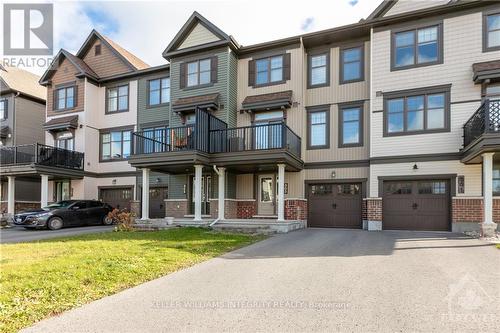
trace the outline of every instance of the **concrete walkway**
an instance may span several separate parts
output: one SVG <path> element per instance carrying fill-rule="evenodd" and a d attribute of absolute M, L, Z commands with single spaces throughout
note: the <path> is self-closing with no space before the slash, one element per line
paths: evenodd
<path fill-rule="evenodd" d="M 253 245 L 92 303 L 39 323 L 25 331 L 30 332 L 218 332 L 222 331 L 243 332 L 302 332 L 307 331 L 380 332 L 498 332 L 500 320 L 500 251 L 490 244 L 449 233 L 397 232 L 370 232 L 358 230 L 307 229 L 287 234 L 279 235 Z"/>

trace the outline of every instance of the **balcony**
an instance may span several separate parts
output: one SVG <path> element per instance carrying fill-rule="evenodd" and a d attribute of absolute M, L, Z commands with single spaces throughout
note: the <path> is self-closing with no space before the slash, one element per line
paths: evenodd
<path fill-rule="evenodd" d="M 0 167 L 2 175 L 35 174 L 45 173 L 51 175 L 64 177 L 69 176 L 83 177 L 84 169 L 84 153 L 59 148 L 37 143 L 33 144 L 0 148 Z"/>
<path fill-rule="evenodd" d="M 302 169 L 303 163 L 301 159 L 301 138 L 296 134 L 283 122 L 232 128 L 227 128 L 227 124 L 219 119 L 203 111 L 197 111 L 196 124 L 179 127 L 133 132 L 134 152 L 130 159 L 131 165 L 135 167 L 147 167 L 161 171 L 173 173 L 181 173 L 196 164 L 224 166 L 240 172 L 252 172 L 256 170 L 264 170 L 268 167 L 275 167 L 277 163 L 285 163 L 289 171 L 296 171 Z"/>
<path fill-rule="evenodd" d="M 463 126 L 463 130 L 464 146 L 462 150 L 463 155 L 462 162 L 467 163 L 481 163 L 481 154 L 485 152 L 500 151 L 500 100 L 485 100 L 478 109 Z"/>

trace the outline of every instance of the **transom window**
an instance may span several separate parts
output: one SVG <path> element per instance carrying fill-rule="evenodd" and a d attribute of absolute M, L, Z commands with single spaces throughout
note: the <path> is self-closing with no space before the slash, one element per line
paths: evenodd
<path fill-rule="evenodd" d="M 199 60 L 187 63 L 187 85 L 188 87 L 207 84 L 211 83 L 211 59 L 202 59 L 204 60 Z"/>
<path fill-rule="evenodd" d="M 357 146 L 362 144 L 362 137 L 361 133 L 362 127 L 362 109 L 359 105 L 355 107 L 345 107 L 340 109 L 340 119 L 339 123 L 341 124 L 340 146 Z"/>
<path fill-rule="evenodd" d="M 8 102 L 7 99 L 1 99 L 0 102 L 0 120 L 5 120 L 7 117 L 8 106 Z"/>
<path fill-rule="evenodd" d="M 117 112 L 121 112 L 129 110 L 128 109 L 129 86 L 127 85 L 111 88 L 108 89 L 108 104 L 107 113 Z"/>
<path fill-rule="evenodd" d="M 327 84 L 328 74 L 328 54 L 324 54 L 314 55 L 310 56 L 310 65 L 309 86 L 311 87 L 323 85 Z"/>
<path fill-rule="evenodd" d="M 485 21 L 485 30 L 486 28 L 485 35 L 486 49 L 490 49 L 492 50 L 500 48 L 500 13 L 490 15 L 486 16 Z"/>
<path fill-rule="evenodd" d="M 283 81 L 283 55 L 266 58 L 255 60 L 256 85 L 261 85 Z"/>
<path fill-rule="evenodd" d="M 166 77 L 167 78 L 155 79 L 149 81 L 149 105 L 151 106 L 169 103 L 170 99 L 170 78 Z"/>
<path fill-rule="evenodd" d="M 386 112 L 385 116 L 386 122 L 385 127 L 387 135 L 397 135 L 403 133 L 411 134 L 416 133 L 442 131 L 447 129 L 449 104 L 446 91 L 445 92 L 433 93 L 392 98 L 386 100 Z"/>
<path fill-rule="evenodd" d="M 341 83 L 347 83 L 352 82 L 359 81 L 363 79 L 363 48 L 360 46 L 341 50 L 341 77 L 340 79 Z"/>
<path fill-rule="evenodd" d="M 57 110 L 61 110 L 70 109 L 75 107 L 75 88 L 76 87 L 72 86 L 70 87 L 66 87 L 57 89 L 55 92 L 55 109 Z"/>
<path fill-rule="evenodd" d="M 394 33 L 393 44 L 393 62 L 394 68 L 403 68 L 440 62 L 442 55 L 440 50 L 441 46 L 440 36 L 441 30 L 439 25 L 422 28 L 401 32 Z"/>
<path fill-rule="evenodd" d="M 118 130 L 105 133 L 101 133 L 101 159 L 104 160 L 125 159 L 129 157 L 131 152 L 131 130 Z"/>
<path fill-rule="evenodd" d="M 308 148 L 312 149 L 325 148 L 329 148 L 329 112 L 326 110 L 320 110 L 316 111 L 311 111 L 308 113 L 309 123 Z"/>

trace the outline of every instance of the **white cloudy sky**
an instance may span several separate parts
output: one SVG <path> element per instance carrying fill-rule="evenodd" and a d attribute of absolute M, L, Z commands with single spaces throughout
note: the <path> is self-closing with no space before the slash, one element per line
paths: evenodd
<path fill-rule="evenodd" d="M 244 0 L 222 1 L 205 0 L 191 1 L 139 1 L 54 1 L 54 10 L 55 54 L 61 47 L 75 53 L 91 30 L 95 28 L 141 58 L 150 65 L 160 65 L 166 62 L 161 56 L 162 52 L 195 9 L 228 34 L 233 35 L 240 44 L 248 45 L 357 22 L 362 18 L 366 18 L 370 13 L 383 0 L 291 0 L 287 1 L 269 0 Z M 34 70 L 39 74 L 41 70 Z"/>

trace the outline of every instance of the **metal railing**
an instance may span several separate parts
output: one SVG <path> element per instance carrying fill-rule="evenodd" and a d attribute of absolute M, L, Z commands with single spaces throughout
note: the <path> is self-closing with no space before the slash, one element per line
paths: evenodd
<path fill-rule="evenodd" d="M 187 126 L 140 131 L 133 133 L 134 141 L 134 154 L 145 154 L 177 151 L 190 150 L 195 150 L 196 134 L 194 125 L 189 125 Z"/>
<path fill-rule="evenodd" d="M 82 170 L 84 169 L 84 153 L 68 150 L 37 143 L 35 144 L 23 145 L 8 147 L 0 147 L 0 166 L 24 165 L 33 164 L 55 167 Z"/>
<path fill-rule="evenodd" d="M 464 136 L 464 148 L 485 133 L 496 133 L 500 132 L 500 100 L 492 100 L 486 99 L 478 109 L 468 120 L 463 126 Z"/>

